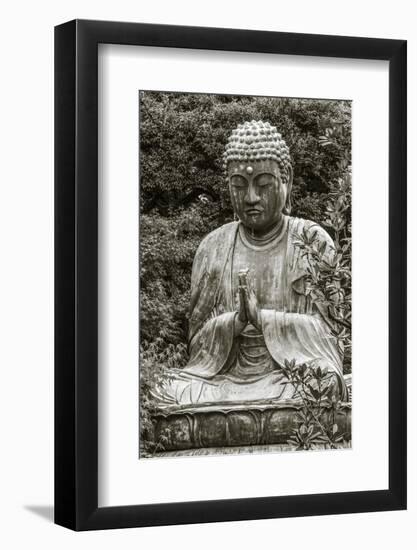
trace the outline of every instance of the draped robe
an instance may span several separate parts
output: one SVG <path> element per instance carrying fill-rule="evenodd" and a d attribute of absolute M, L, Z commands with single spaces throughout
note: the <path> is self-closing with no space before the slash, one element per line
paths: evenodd
<path fill-rule="evenodd" d="M 343 377 L 342 361 L 334 339 L 331 335 L 329 323 L 323 308 L 313 302 L 306 291 L 305 278 L 307 274 L 306 260 L 294 242 L 304 229 L 314 232 L 319 244 L 324 243 L 324 254 L 330 257 L 334 250 L 333 242 L 324 229 L 310 221 L 286 216 L 285 228 L 279 242 L 265 254 L 260 250 L 254 257 L 264 269 L 265 275 L 259 275 L 257 280 L 270 277 L 270 281 L 261 281 L 261 286 L 255 284 L 262 325 L 261 333 L 255 331 L 256 342 L 265 347 L 271 360 L 271 368 L 244 376 L 245 369 L 240 368 L 242 337 L 234 334 L 238 303 L 237 292 L 237 271 L 242 265 L 242 247 L 240 222 L 229 223 L 210 233 L 201 243 L 196 253 L 192 270 L 189 339 L 189 361 L 185 368 L 171 373 L 170 379 L 154 394 L 161 404 L 183 404 L 283 400 L 294 398 L 294 389 L 273 366 L 295 359 L 297 363 L 313 363 L 329 369 L 334 375 L 335 391 L 341 399 L 346 399 L 346 388 Z M 245 340 L 251 336 L 250 328 Z"/>

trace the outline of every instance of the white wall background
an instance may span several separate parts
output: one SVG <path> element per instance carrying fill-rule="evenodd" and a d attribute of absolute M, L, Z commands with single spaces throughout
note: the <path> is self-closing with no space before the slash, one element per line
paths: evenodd
<path fill-rule="evenodd" d="M 0 274 L 1 371 L 0 394 L 1 441 L 0 468 L 0 545 L 4 548 L 126 548 L 226 548 L 231 545 L 246 548 L 261 546 L 321 549 L 325 546 L 349 549 L 371 543 L 374 548 L 387 549 L 401 544 L 412 549 L 417 539 L 416 529 L 417 513 L 416 469 L 417 457 L 416 430 L 417 406 L 414 392 L 417 380 L 415 368 L 416 297 L 417 257 L 416 253 L 417 219 L 412 208 L 416 203 L 416 162 L 414 152 L 417 147 L 416 82 L 417 50 L 416 21 L 412 3 L 404 0 L 337 3 L 333 0 L 283 2 L 260 0 L 256 2 L 213 0 L 207 3 L 156 0 L 147 4 L 129 0 L 76 0 L 24 2 L 17 0 L 2 7 L 1 44 L 0 130 L 1 142 L 0 182 L 2 193 L 0 208 L 2 267 Z M 383 513 L 154 528 L 75 534 L 51 523 L 53 492 L 53 25 L 76 18 L 244 28 L 311 33 L 335 34 L 408 39 L 409 57 L 409 236 L 409 449 L 409 511 Z"/>

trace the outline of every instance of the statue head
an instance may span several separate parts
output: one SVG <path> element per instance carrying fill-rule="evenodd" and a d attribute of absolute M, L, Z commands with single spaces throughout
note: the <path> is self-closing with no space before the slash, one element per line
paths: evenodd
<path fill-rule="evenodd" d="M 239 125 L 232 133 L 228 141 L 224 155 L 224 166 L 227 176 L 233 209 L 245 227 L 257 231 L 264 231 L 281 221 L 283 214 L 289 214 L 291 210 L 290 196 L 293 176 L 288 147 L 275 127 L 266 122 L 252 120 Z"/>

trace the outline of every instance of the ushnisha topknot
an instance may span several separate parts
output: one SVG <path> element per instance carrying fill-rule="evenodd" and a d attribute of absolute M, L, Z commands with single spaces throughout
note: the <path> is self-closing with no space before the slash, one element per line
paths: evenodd
<path fill-rule="evenodd" d="M 225 151 L 223 155 L 223 166 L 226 171 L 227 164 L 232 161 L 243 161 L 274 160 L 278 162 L 279 167 L 282 173 L 291 163 L 289 149 L 282 137 L 275 127 L 268 122 L 251 120 L 239 125 L 232 133 L 227 142 Z"/>

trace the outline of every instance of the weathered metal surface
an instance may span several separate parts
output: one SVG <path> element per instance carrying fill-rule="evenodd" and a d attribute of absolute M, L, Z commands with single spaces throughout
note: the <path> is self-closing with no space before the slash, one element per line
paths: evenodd
<path fill-rule="evenodd" d="M 156 441 L 163 441 L 164 451 L 174 451 L 199 448 L 207 448 L 260 445 L 286 444 L 293 430 L 298 425 L 296 412 L 300 405 L 288 403 L 263 405 L 244 405 L 224 406 L 218 405 L 187 408 L 178 407 L 159 411 L 154 414 Z M 351 405 L 346 402 L 336 416 L 334 421 L 338 424 L 339 432 L 351 432 Z M 322 418 L 324 423 L 333 423 L 331 408 L 324 408 Z"/>

